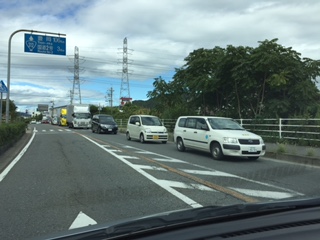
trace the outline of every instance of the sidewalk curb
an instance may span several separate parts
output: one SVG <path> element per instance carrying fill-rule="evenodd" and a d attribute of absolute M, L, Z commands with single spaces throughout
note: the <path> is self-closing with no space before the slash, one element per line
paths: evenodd
<path fill-rule="evenodd" d="M 316 166 L 320 166 L 320 159 L 315 157 L 303 156 L 299 155 L 285 154 L 281 154 L 273 152 L 266 152 L 264 156 L 264 157 L 271 158 L 284 161 L 297 163 L 305 165 Z"/>

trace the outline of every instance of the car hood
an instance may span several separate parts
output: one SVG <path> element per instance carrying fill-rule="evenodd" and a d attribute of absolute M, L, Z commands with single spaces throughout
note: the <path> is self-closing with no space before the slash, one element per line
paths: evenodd
<path fill-rule="evenodd" d="M 186 227 L 194 224 L 199 224 L 213 221 L 220 222 L 220 220 L 229 218 L 232 219 L 251 218 L 255 216 L 262 216 L 270 214 L 302 209 L 308 209 L 320 206 L 320 198 L 308 198 L 304 199 L 259 203 L 250 203 L 238 204 L 227 206 L 210 206 L 172 211 L 160 213 L 138 218 L 132 218 L 114 222 L 107 224 L 99 224 L 81 228 L 69 230 L 59 234 L 53 234 L 36 239 L 42 240 L 46 239 L 57 240 L 68 239 L 72 240 L 79 239 L 96 239 L 95 237 L 99 236 L 99 239 L 116 239 L 116 237 L 128 237 L 130 234 L 143 231 L 155 231 L 161 229 L 161 231 L 165 231 L 165 227 L 169 229 L 174 226 Z"/>
<path fill-rule="evenodd" d="M 144 125 L 145 130 L 146 129 L 149 129 L 153 132 L 162 132 L 166 130 L 167 129 L 163 126 L 152 126 Z"/>
<path fill-rule="evenodd" d="M 231 133 L 229 134 L 231 135 L 227 137 L 231 137 L 231 136 L 239 139 L 258 139 L 262 138 L 258 135 L 248 131 L 244 130 L 225 130 L 226 132 Z"/>

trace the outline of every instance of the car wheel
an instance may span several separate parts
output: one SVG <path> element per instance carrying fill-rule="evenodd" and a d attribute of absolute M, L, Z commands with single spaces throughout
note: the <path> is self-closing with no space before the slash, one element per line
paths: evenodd
<path fill-rule="evenodd" d="M 94 133 L 95 132 L 93 128 L 92 129 L 92 133 Z"/>
<path fill-rule="evenodd" d="M 177 138 L 176 145 L 178 151 L 183 152 L 187 149 L 185 147 L 183 141 L 181 138 Z"/>
<path fill-rule="evenodd" d="M 113 134 L 117 134 L 117 131 L 114 131 Z"/>
<path fill-rule="evenodd" d="M 253 157 L 248 157 L 248 159 L 252 160 L 256 160 L 260 157 L 255 157 L 257 156 Z"/>
<path fill-rule="evenodd" d="M 131 140 L 131 138 L 129 132 L 126 132 L 126 138 L 127 140 Z"/>
<path fill-rule="evenodd" d="M 98 127 L 97 132 L 99 134 L 101 134 L 101 129 L 102 128 Z"/>
<path fill-rule="evenodd" d="M 140 135 L 140 142 L 143 143 L 145 142 L 144 136 L 142 132 Z"/>
<path fill-rule="evenodd" d="M 213 143 L 211 146 L 211 152 L 213 159 L 218 160 L 224 159 L 222 158 L 224 157 L 220 144 L 218 143 Z"/>
<path fill-rule="evenodd" d="M 166 141 L 162 141 L 163 144 L 166 144 L 168 142 Z"/>

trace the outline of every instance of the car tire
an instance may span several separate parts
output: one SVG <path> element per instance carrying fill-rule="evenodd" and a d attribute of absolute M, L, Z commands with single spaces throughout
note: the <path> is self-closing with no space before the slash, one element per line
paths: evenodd
<path fill-rule="evenodd" d="M 224 157 L 221 147 L 219 143 L 215 143 L 211 144 L 211 154 L 214 160 L 222 160 Z"/>
<path fill-rule="evenodd" d="M 184 145 L 183 140 L 179 137 L 178 139 L 177 137 L 176 144 L 177 150 L 181 152 L 184 152 L 186 149 Z"/>
<path fill-rule="evenodd" d="M 252 160 L 256 160 L 260 157 L 255 157 L 257 156 L 253 157 L 248 157 L 248 159 Z"/>
<path fill-rule="evenodd" d="M 144 143 L 145 141 L 143 133 L 141 133 L 139 138 L 141 143 Z"/>
<path fill-rule="evenodd" d="M 101 134 L 101 129 L 102 128 L 98 127 L 97 132 L 99 134 Z"/>
<path fill-rule="evenodd" d="M 113 134 L 117 134 L 117 131 L 114 131 Z"/>
<path fill-rule="evenodd" d="M 128 132 L 126 132 L 126 138 L 127 140 L 131 140 L 130 133 Z"/>
<path fill-rule="evenodd" d="M 94 133 L 95 132 L 92 126 L 92 133 Z"/>
<path fill-rule="evenodd" d="M 166 144 L 168 142 L 166 141 L 162 141 L 163 144 Z"/>

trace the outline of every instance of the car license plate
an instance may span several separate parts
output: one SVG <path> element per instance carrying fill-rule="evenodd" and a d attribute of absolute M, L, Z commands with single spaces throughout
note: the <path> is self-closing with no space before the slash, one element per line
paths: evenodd
<path fill-rule="evenodd" d="M 113 130 L 109 128 L 108 131 L 112 131 Z"/>
<path fill-rule="evenodd" d="M 257 151 L 255 147 L 250 147 L 249 150 L 249 152 L 257 152 Z"/>
<path fill-rule="evenodd" d="M 159 136 L 153 136 L 153 139 L 159 139 Z"/>

